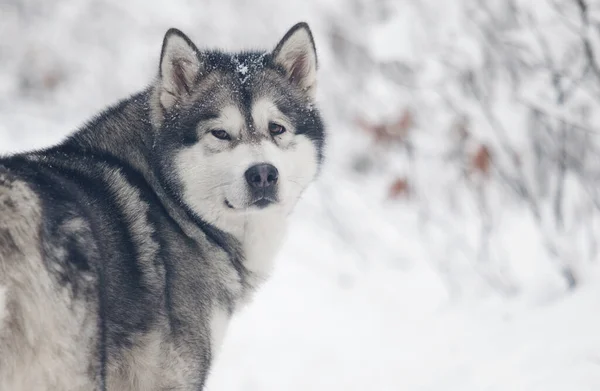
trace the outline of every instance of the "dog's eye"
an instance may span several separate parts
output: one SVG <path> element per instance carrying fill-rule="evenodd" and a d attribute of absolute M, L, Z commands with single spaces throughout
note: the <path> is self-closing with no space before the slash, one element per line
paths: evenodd
<path fill-rule="evenodd" d="M 224 140 L 231 140 L 231 138 L 229 134 L 226 131 L 222 130 L 212 130 L 211 133 L 213 136 L 219 139 Z"/>
<path fill-rule="evenodd" d="M 274 123 L 269 123 L 269 130 L 272 135 L 280 135 L 286 132 L 286 128 L 281 125 Z"/>

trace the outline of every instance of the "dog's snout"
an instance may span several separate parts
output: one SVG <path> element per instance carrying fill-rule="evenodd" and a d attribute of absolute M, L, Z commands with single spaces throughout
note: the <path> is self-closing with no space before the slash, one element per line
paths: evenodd
<path fill-rule="evenodd" d="M 245 172 L 245 176 L 248 183 L 252 188 L 259 189 L 265 189 L 274 186 L 277 182 L 279 173 L 276 167 L 270 164 L 265 163 L 252 166 Z"/>

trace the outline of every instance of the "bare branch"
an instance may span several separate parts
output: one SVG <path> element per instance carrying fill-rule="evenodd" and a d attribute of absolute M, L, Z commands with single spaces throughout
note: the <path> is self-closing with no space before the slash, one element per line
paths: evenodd
<path fill-rule="evenodd" d="M 595 55 L 593 48 L 588 36 L 589 28 L 590 24 L 589 21 L 588 10 L 588 6 L 585 0 L 574 0 L 579 8 L 582 22 L 584 26 L 584 30 L 581 35 L 581 38 L 586 57 L 590 65 L 592 71 L 595 75 L 600 82 L 600 66 L 597 61 Z"/>

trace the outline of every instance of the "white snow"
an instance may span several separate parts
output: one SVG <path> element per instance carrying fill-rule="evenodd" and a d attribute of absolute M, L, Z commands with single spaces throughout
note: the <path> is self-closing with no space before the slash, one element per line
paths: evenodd
<path fill-rule="evenodd" d="M 463 147 L 471 154 L 483 141 L 496 149 L 499 167 L 515 167 L 499 146 L 507 141 L 522 155 L 524 177 L 534 177 L 528 161 L 531 151 L 523 102 L 540 107 L 561 119 L 594 130 L 600 123 L 595 104 L 589 103 L 588 115 L 583 108 L 599 89 L 585 83 L 573 95 L 577 106 L 557 108 L 549 74 L 537 73 L 514 90 L 503 73 L 494 86 L 493 113 L 507 130 L 506 141 L 491 127 L 480 107 L 463 97 L 460 82 L 468 69 L 480 69 L 487 60 L 480 41 L 483 33 L 471 26 L 483 16 L 473 6 L 478 1 L 402 0 L 394 4 L 357 0 L 352 7 L 338 0 L 291 2 L 268 0 L 194 2 L 58 0 L 51 7 L 41 0 L 9 1 L 0 4 L 0 35 L 10 38 L 0 40 L 0 153 L 37 148 L 55 143 L 107 105 L 143 88 L 156 74 L 162 36 L 168 27 L 177 27 L 190 36 L 200 48 L 244 49 L 273 47 L 292 24 L 306 19 L 314 30 L 320 65 L 319 99 L 330 131 L 327 162 L 320 180 L 306 194 L 292 217 L 292 228 L 273 275 L 250 306 L 234 318 L 209 381 L 208 390 L 497 391 L 588 391 L 600 389 L 600 275 L 592 246 L 599 231 L 598 210 L 580 202 L 584 195 L 598 191 L 584 188 L 573 178 L 566 178 L 566 232 L 558 236 L 549 223 L 541 228 L 526 205 L 516 200 L 496 176 L 477 194 L 476 180 L 466 181 L 461 166 L 449 158 L 456 143 L 452 125 L 459 113 L 469 116 L 471 136 Z M 391 143 L 377 145 L 353 123 L 357 116 L 377 123 L 395 120 L 404 108 L 413 111 L 416 130 L 411 136 L 415 159 L 409 160 L 404 150 Z M 537 5 L 548 1 L 517 0 L 532 19 L 532 30 L 548 33 L 552 55 L 563 55 L 573 42 L 564 37 L 573 32 L 556 21 L 557 10 Z M 542 53 L 525 48 L 538 42 L 537 35 L 516 30 L 502 37 L 509 47 L 525 46 L 521 60 L 535 69 Z M 389 180 L 407 175 L 415 192 L 405 200 L 387 200 Z M 582 284 L 568 292 L 558 266 L 566 258 L 572 261 Z M 365 175 L 351 169 L 360 156 L 372 169 Z M 242 81 L 256 64 L 237 64 Z M 575 23 L 580 15 L 570 7 L 563 12 Z M 555 244 L 559 260 L 550 257 L 547 240 Z M 502 8 L 503 1 L 489 1 L 491 12 Z M 546 224 L 549 206 L 543 203 L 541 220 Z M 482 227 L 488 220 L 492 227 L 487 238 Z M 396 60 L 409 68 L 389 68 Z M 333 41 L 336 30 L 347 40 Z M 590 17 L 598 14 L 598 6 L 590 8 Z M 369 69 L 372 61 L 384 65 Z"/>
<path fill-rule="evenodd" d="M 248 64 L 241 62 L 240 61 L 238 57 L 237 56 L 232 58 L 233 63 L 236 67 L 235 70 L 238 74 L 241 84 L 245 84 L 245 83 L 248 79 L 250 76 L 248 73 L 250 69 L 249 68 Z"/>
<path fill-rule="evenodd" d="M 245 76 L 248 71 L 248 66 L 244 64 L 245 65 L 240 64 L 237 71 L 242 75 Z"/>

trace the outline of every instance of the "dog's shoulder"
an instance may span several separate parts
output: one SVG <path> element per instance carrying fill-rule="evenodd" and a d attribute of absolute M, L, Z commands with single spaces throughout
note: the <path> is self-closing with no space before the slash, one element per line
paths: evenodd
<path fill-rule="evenodd" d="M 28 244 L 37 234 L 39 230 L 41 219 L 41 206 L 39 198 L 27 181 L 0 165 L 0 253 L 15 252 Z"/>
<path fill-rule="evenodd" d="M 36 178 L 35 167 L 18 157 L 0 159 L 0 352 L 0 390 L 48 389 L 73 389 L 72 384 L 81 384 L 83 389 L 95 389 L 96 376 L 88 376 L 89 367 L 97 365 L 94 348 L 97 339 L 95 306 L 86 304 L 93 296 L 94 283 L 89 273 L 73 273 L 60 259 L 66 258 L 66 249 L 63 243 L 72 243 L 68 236 L 69 232 L 81 232 L 84 225 L 73 219 L 61 229 L 48 228 L 45 217 L 48 196 L 44 193 L 42 179 Z M 64 232 L 62 242 L 46 235 L 47 230 L 54 232 Z M 73 289 L 62 289 L 66 278 L 70 278 L 69 284 Z M 81 343 L 91 343 L 92 348 Z M 50 372 L 47 368 L 57 368 Z"/>

